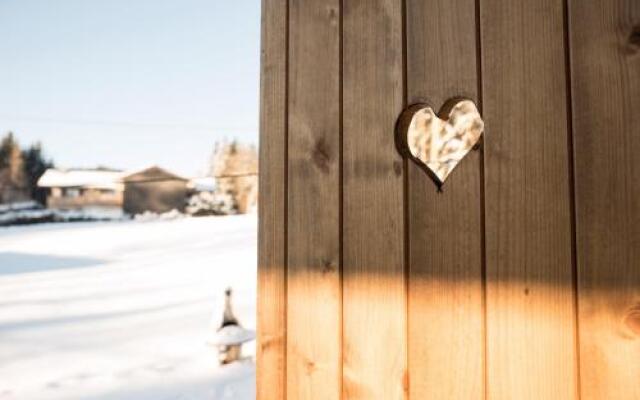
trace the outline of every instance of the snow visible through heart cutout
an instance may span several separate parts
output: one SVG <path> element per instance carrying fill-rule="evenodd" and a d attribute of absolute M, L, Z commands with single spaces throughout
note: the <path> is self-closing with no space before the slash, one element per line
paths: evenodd
<path fill-rule="evenodd" d="M 447 117 L 444 121 L 434 111 L 432 107 L 426 104 L 415 104 L 407 108 L 402 114 L 398 122 L 398 130 L 397 134 L 400 150 L 409 156 L 424 169 L 429 173 L 439 187 L 441 186 L 456 166 L 476 144 L 479 140 L 484 130 L 484 123 L 476 106 L 471 100 L 451 100 L 443 107 L 439 114 Z"/>

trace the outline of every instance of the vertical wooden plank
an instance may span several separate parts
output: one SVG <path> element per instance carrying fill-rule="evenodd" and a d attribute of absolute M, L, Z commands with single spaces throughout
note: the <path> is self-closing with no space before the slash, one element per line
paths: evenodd
<path fill-rule="evenodd" d="M 310 0 L 290 2 L 289 137 L 288 264 L 287 399 L 340 399 L 341 383 L 341 293 L 340 270 L 340 63 L 339 0 L 318 1 Z"/>
<path fill-rule="evenodd" d="M 482 233 L 481 160 L 479 151 L 472 151 L 456 168 L 440 192 L 430 178 L 412 162 L 408 163 L 409 223 L 409 337 L 410 399 L 484 399 L 484 357 L 482 257 Z M 407 94 L 409 103 L 427 102 L 437 110 L 448 100 L 455 97 L 464 97 L 478 102 L 478 79 L 476 5 L 475 0 L 407 0 Z"/>
<path fill-rule="evenodd" d="M 403 160 L 397 153 L 394 142 L 394 124 L 403 106 L 403 67 L 402 2 L 395 0 L 344 0 L 343 39 L 343 221 L 343 395 L 344 399 L 389 400 L 406 398 L 406 292 L 404 272 L 404 249 Z"/>
<path fill-rule="evenodd" d="M 577 397 L 577 370 L 573 284 L 571 208 L 569 167 L 566 63 L 563 0 L 512 0 L 480 0 L 482 43 L 483 103 L 485 123 L 485 172 L 487 307 L 487 389 L 488 399 L 573 399 Z"/>
<path fill-rule="evenodd" d="M 285 400 L 286 374 L 285 356 L 286 326 L 286 169 L 287 160 L 286 149 L 287 143 L 286 120 L 287 18 L 287 0 L 262 0 L 260 127 L 260 153 L 258 247 L 258 296 L 257 393 L 257 400 Z"/>
<path fill-rule="evenodd" d="M 640 121 L 640 2 L 635 0 L 570 1 L 570 16 L 572 60 L 572 83 L 576 204 L 579 304 L 580 371 L 582 399 L 640 399 Z"/>

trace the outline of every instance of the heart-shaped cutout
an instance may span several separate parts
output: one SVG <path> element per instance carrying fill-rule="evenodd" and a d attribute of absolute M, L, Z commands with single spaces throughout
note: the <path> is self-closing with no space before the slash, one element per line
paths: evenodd
<path fill-rule="evenodd" d="M 403 111 L 398 121 L 396 134 L 399 149 L 404 154 L 408 156 L 427 172 L 439 187 L 441 186 L 456 166 L 476 144 L 484 131 L 484 123 L 476 106 L 470 99 L 454 99 L 447 102 L 437 115 L 431 106 L 423 103 L 411 105 Z"/>

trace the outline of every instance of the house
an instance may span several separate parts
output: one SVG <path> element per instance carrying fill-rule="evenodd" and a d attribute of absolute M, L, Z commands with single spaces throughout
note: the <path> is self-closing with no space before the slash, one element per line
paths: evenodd
<path fill-rule="evenodd" d="M 172 210 L 185 211 L 188 191 L 188 180 L 156 166 L 154 166 L 137 172 L 126 175 L 122 179 L 124 186 L 124 191 L 123 208 L 125 213 L 132 215 L 143 213 L 147 211 L 159 213 L 167 212 Z"/>
<path fill-rule="evenodd" d="M 155 166 L 136 172 L 128 172 L 106 169 L 48 169 L 38 182 L 38 186 L 47 190 L 47 207 L 51 209 L 67 210 L 100 211 L 108 211 L 116 215 L 124 213 L 132 215 L 143 213 L 147 211 L 161 213 L 173 210 L 184 211 L 189 190 L 186 179 Z"/>
<path fill-rule="evenodd" d="M 93 211 L 94 210 L 109 211 L 117 214 L 122 212 L 124 186 L 121 180 L 123 173 L 122 171 L 107 169 L 70 169 L 66 170 L 50 168 L 46 171 L 38 181 L 38 186 L 47 190 L 47 207 L 52 209 Z"/>

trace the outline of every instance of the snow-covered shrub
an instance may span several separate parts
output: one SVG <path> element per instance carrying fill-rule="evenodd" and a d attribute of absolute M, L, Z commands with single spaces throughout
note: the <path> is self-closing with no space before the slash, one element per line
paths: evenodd
<path fill-rule="evenodd" d="M 19 225 L 53 222 L 70 222 L 93 221 L 109 221 L 122 219 L 121 214 L 98 209 L 68 210 L 45 209 L 37 202 L 22 202 L 16 203 L 0 205 L 0 226 Z"/>
<path fill-rule="evenodd" d="M 21 202 L 17 202 L 5 204 L 0 204 L 0 214 L 5 213 L 12 211 L 19 211 L 26 210 L 41 209 L 42 207 L 40 204 L 34 201 L 23 201 Z"/>
<path fill-rule="evenodd" d="M 221 193 L 205 191 L 196 193 L 189 199 L 186 209 L 187 214 L 194 216 L 219 215 L 224 215 L 235 214 L 237 211 L 236 203 L 232 195 L 228 193 Z"/>

